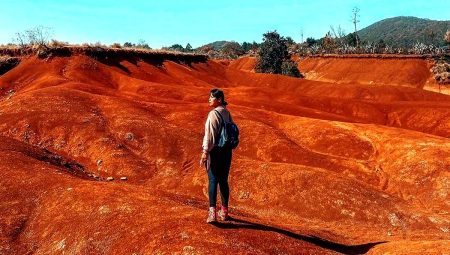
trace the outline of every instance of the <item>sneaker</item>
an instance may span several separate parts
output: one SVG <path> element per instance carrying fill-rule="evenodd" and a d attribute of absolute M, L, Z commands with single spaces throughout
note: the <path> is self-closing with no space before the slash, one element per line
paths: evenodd
<path fill-rule="evenodd" d="M 218 214 L 219 214 L 219 217 L 221 221 L 225 221 L 229 220 L 228 211 L 228 207 L 226 207 L 222 206 L 221 209 Z"/>
<path fill-rule="evenodd" d="M 215 207 L 211 207 L 209 208 L 208 217 L 206 221 L 208 223 L 213 223 L 217 221 L 216 218 L 216 209 Z"/>

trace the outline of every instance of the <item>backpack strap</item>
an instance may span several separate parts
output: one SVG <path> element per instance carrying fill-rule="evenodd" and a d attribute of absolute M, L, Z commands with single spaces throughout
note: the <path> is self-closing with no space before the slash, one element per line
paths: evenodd
<path fill-rule="evenodd" d="M 217 113 L 215 114 L 218 114 L 220 118 L 219 123 L 219 129 L 217 134 L 215 135 L 218 137 L 222 136 L 221 135 L 222 129 L 226 127 L 225 126 L 224 120 L 220 112 L 216 110 L 213 110 Z M 216 143 L 218 139 L 219 138 L 216 138 Z"/>
<path fill-rule="evenodd" d="M 221 122 L 221 126 L 225 124 L 223 123 L 225 123 L 221 113 L 217 110 L 213 110 L 219 115 Z"/>

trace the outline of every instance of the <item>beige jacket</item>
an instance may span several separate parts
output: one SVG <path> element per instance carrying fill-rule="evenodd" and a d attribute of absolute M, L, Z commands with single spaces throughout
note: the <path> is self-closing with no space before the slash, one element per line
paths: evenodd
<path fill-rule="evenodd" d="M 204 151 L 209 153 L 212 149 L 213 148 L 215 143 L 216 143 L 216 139 L 217 137 L 218 139 L 221 126 L 221 122 L 220 117 L 215 110 L 219 111 L 223 117 L 224 121 L 228 121 L 232 120 L 229 111 L 223 106 L 218 106 L 209 112 L 205 125 L 205 134 L 203 140 L 202 146 L 203 150 Z"/>

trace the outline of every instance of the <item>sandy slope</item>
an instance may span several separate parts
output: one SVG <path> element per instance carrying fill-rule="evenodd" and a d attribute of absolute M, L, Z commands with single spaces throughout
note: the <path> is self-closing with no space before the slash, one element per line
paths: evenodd
<path fill-rule="evenodd" d="M 350 75 L 353 67 L 331 62 L 303 63 L 303 69 L 323 75 L 303 80 L 251 72 L 251 59 L 241 59 L 230 64 L 218 61 L 184 64 L 167 61 L 161 67 L 135 59 L 111 59 L 106 63 L 81 55 L 43 60 L 32 57 L 0 77 L 1 94 L 0 109 L 0 195 L 0 253 L 8 254 L 34 252 L 38 254 L 61 253 L 152 254 L 160 252 L 184 254 L 228 253 L 267 254 L 353 254 L 401 251 L 410 244 L 416 251 L 449 252 L 447 243 L 450 238 L 449 194 L 450 186 L 450 97 L 421 89 L 429 76 L 424 61 L 399 60 L 389 66 L 381 60 L 365 60 L 374 72 L 358 71 Z M 208 92 L 213 87 L 224 88 L 233 117 L 241 129 L 242 141 L 234 156 L 231 177 L 231 211 L 235 221 L 212 226 L 204 223 L 207 204 L 205 172 L 198 167 L 203 124 L 208 110 L 207 102 Z M 105 180 L 110 176 L 116 178 L 112 183 Z M 118 180 L 125 175 L 128 181 Z"/>

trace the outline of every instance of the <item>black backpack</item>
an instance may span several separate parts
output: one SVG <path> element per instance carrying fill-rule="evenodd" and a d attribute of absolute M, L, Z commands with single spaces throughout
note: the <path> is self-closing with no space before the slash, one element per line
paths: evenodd
<path fill-rule="evenodd" d="M 225 122 L 220 112 L 216 110 L 214 111 L 217 112 L 220 117 L 221 121 L 221 126 L 219 135 L 219 139 L 216 139 L 216 146 L 223 148 L 229 148 L 234 149 L 238 146 L 239 142 L 239 130 L 236 124 L 231 120 L 229 122 Z"/>

